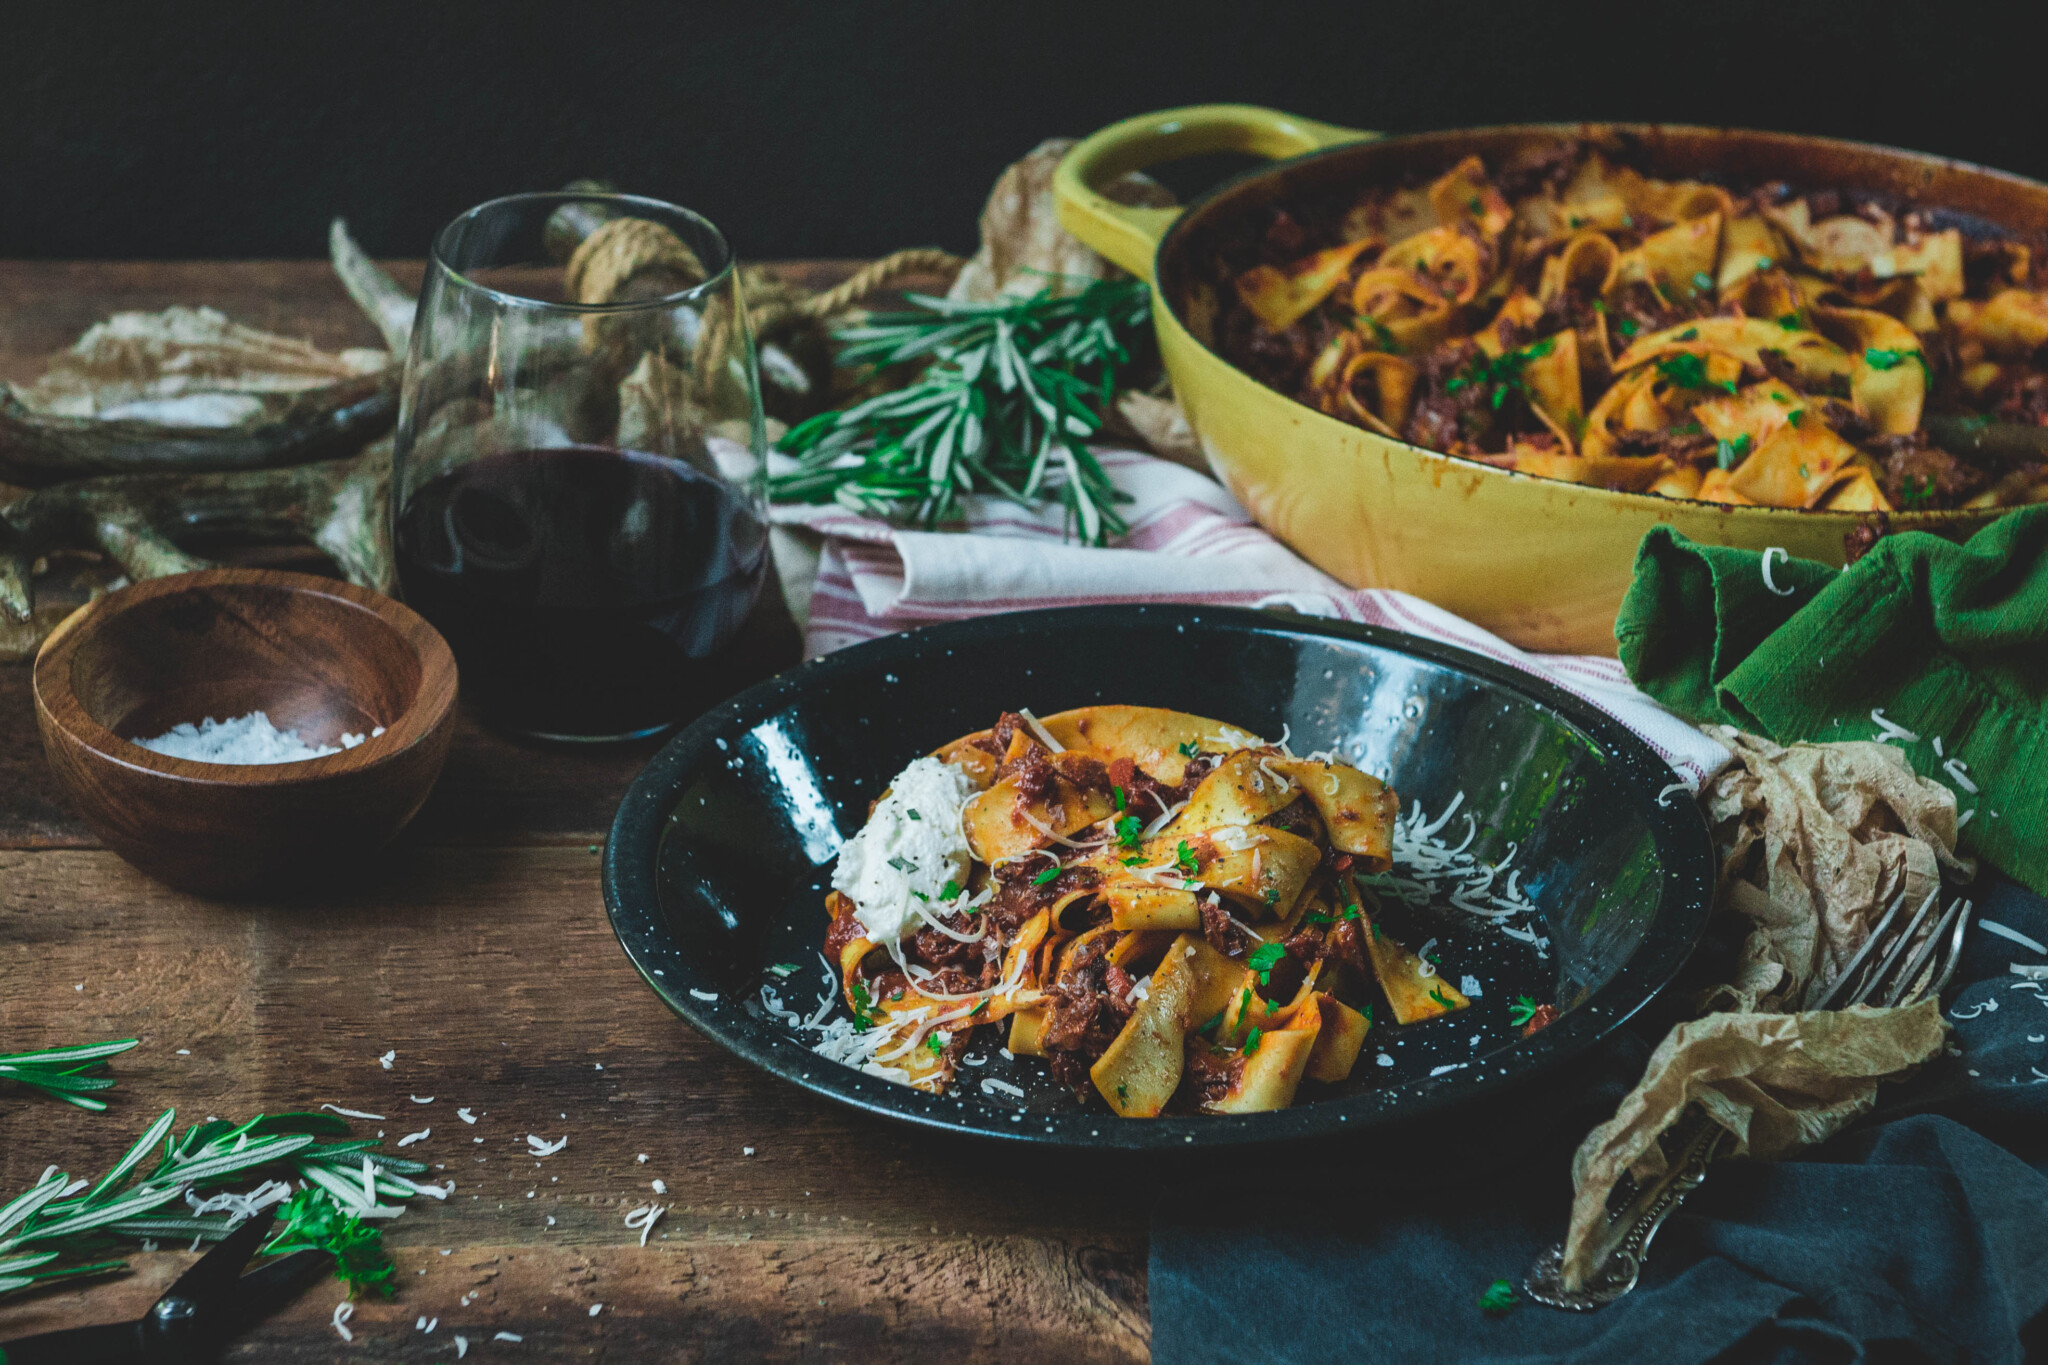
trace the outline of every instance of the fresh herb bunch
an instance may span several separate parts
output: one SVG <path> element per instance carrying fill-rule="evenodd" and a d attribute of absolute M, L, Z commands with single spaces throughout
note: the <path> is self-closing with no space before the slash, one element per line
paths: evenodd
<path fill-rule="evenodd" d="M 932 527 L 956 515 L 961 494 L 988 490 L 1026 505 L 1058 498 L 1085 541 L 1096 545 L 1128 528 L 1113 506 L 1125 499 L 1087 449 L 1122 378 L 1136 368 L 1147 342 L 1148 288 L 1142 281 L 1096 281 L 1077 294 L 1056 297 L 1049 289 L 1029 298 L 977 305 L 921 295 L 906 296 L 918 311 L 871 316 L 865 325 L 839 331 L 841 366 L 929 363 L 917 381 L 842 410 L 817 415 L 788 432 L 778 449 L 798 459 L 798 468 L 768 481 L 772 498 L 802 502 L 837 501 L 853 510 Z"/>
<path fill-rule="evenodd" d="M 395 1294 L 395 1266 L 384 1247 L 381 1231 L 339 1205 L 324 1189 L 308 1188 L 296 1192 L 279 1211 L 279 1231 L 264 1248 L 264 1254 L 281 1255 L 307 1249 L 324 1251 L 334 1258 L 336 1275 L 348 1284 L 351 1297 L 363 1290 L 388 1298 Z"/>
<path fill-rule="evenodd" d="M 337 1273 L 353 1287 L 386 1288 L 390 1272 L 377 1235 L 356 1225 L 361 1215 L 394 1216 L 399 1210 L 379 1199 L 404 1200 L 423 1193 L 445 1198 L 445 1190 L 410 1179 L 427 1172 L 426 1164 L 378 1153 L 376 1140 L 321 1141 L 322 1137 L 347 1138 L 348 1124 L 327 1114 L 299 1113 L 257 1117 L 239 1124 L 216 1119 L 193 1125 L 174 1138 L 175 1110 L 166 1110 L 97 1182 L 77 1181 L 53 1166 L 25 1193 L 0 1208 L 0 1295 L 58 1278 L 121 1269 L 124 1263 L 90 1258 L 124 1241 L 159 1238 L 221 1240 L 250 1213 L 281 1197 L 284 1189 L 272 1184 L 249 1195 L 216 1194 L 209 1199 L 198 1194 L 263 1170 L 308 1184 L 286 1207 L 286 1226 L 268 1250 L 318 1246 L 337 1256 Z M 313 1200 L 331 1204 L 339 1217 L 315 1217 Z M 189 1195 L 190 1213 L 173 1213 L 165 1207 Z"/>
<path fill-rule="evenodd" d="M 103 1112 L 108 1104 L 93 1093 L 115 1087 L 113 1078 L 90 1074 L 101 1069 L 109 1058 L 134 1048 L 139 1040 L 128 1039 L 0 1055 L 0 1080 L 9 1080 L 90 1111 Z"/>

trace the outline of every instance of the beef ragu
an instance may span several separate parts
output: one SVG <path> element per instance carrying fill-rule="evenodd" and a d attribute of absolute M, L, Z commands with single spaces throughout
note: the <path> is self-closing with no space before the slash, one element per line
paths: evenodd
<path fill-rule="evenodd" d="M 1336 1082 L 1352 1071 L 1377 1007 L 1405 1025 L 1463 1009 L 1469 1001 L 1428 963 L 1377 930 L 1352 878 L 1388 868 L 1398 799 L 1384 784 L 1327 754 L 1304 757 L 1227 724 L 1172 711 L 1105 705 L 1038 719 L 1020 710 L 909 765 L 877 802 L 835 868 L 824 951 L 840 975 L 851 1018 L 818 1045 L 824 1054 L 920 1089 L 944 1090 L 972 1045 L 1038 1058 L 1081 1100 L 1136 1119 L 1171 1111 L 1242 1112 L 1290 1106 L 1304 1081 Z"/>
<path fill-rule="evenodd" d="M 1195 333 L 1259 380 L 1334 418 L 1455 456 L 1558 480 L 1709 502 L 1866 512 L 2017 505 L 2048 496 L 2048 251 L 1955 215 L 1840 189 L 1650 179 L 1589 145 L 1562 141 L 1491 165 L 1472 155 L 1422 184 L 1364 189 L 1349 203 L 1267 207 L 1264 220 L 1215 248 L 1213 277 L 1193 284 L 1185 311 Z M 1990 423 L 2040 434 L 1984 441 Z"/>

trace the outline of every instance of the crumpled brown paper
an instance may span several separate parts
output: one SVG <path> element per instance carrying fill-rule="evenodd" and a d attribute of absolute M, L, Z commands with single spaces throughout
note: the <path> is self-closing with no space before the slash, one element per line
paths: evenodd
<path fill-rule="evenodd" d="M 1073 139 L 1047 139 L 1000 174 L 980 218 L 981 244 L 949 289 L 949 299 L 986 304 L 1006 294 L 1032 296 L 1048 288 L 1058 295 L 1076 294 L 1094 281 L 1112 276 L 1116 268 L 1069 234 L 1058 223 L 1051 190 L 1054 171 L 1075 144 Z M 1103 195 L 1121 204 L 1164 208 L 1176 202 L 1171 192 L 1148 176 L 1132 171 L 1102 187 Z"/>
<path fill-rule="evenodd" d="M 1798 1014 L 1717 1013 L 1676 1027 L 1652 1055 L 1644 1078 L 1622 1102 L 1614 1118 L 1592 1131 L 1575 1156 L 1573 1175 L 1576 1188 L 1562 1271 L 1567 1283 L 1578 1284 L 1593 1271 L 1608 1216 L 1608 1197 L 1625 1170 L 1644 1182 L 1664 1173 L 1667 1162 L 1657 1139 L 1693 1102 L 1699 1103 L 1713 1121 L 1736 1136 L 1735 1154 L 1769 1160 L 1824 1139 L 1873 1107 L 1879 1082 L 1925 1062 L 1941 1049 L 1947 1028 L 1936 999 L 1905 1008 L 1832 1010 Z"/>
<path fill-rule="evenodd" d="M 1973 876 L 1974 866 L 1954 854 L 1957 815 L 1954 794 L 1941 784 L 1914 774 L 1896 747 L 1864 741 L 1784 746 L 1725 726 L 1710 731 L 1734 751 L 1735 761 L 1707 784 L 1700 795 L 1722 855 L 1720 886 L 1724 904 L 1753 921 L 1734 981 L 1710 994 L 1710 1006 L 1757 1011 L 1797 1009 L 1810 981 L 1831 982 L 1895 898 L 1904 895 L 1908 916 L 1936 889 L 1944 869 L 1959 882 Z"/>
<path fill-rule="evenodd" d="M 1872 1108 L 1880 1080 L 1898 1077 L 1937 1054 L 1947 1031 L 1935 999 L 1906 1008 L 1797 1012 L 1811 985 L 1832 982 L 1892 903 L 1903 896 L 1908 915 L 1939 888 L 1943 869 L 1966 881 L 1974 868 L 1954 854 L 1956 811 L 1952 792 L 1913 773 L 1895 748 L 1875 742 L 1779 745 L 1727 726 L 1710 730 L 1734 751 L 1734 759 L 1700 794 L 1721 854 L 1719 907 L 1751 922 L 1733 980 L 1709 991 L 1703 1004 L 1718 1011 L 1673 1029 L 1653 1054 L 1644 1076 L 1610 1120 L 1590 1133 L 1574 1157 L 1575 1194 L 1562 1269 L 1566 1284 L 1582 1284 L 1604 1253 L 1611 1197 L 1624 1172 L 1645 1183 L 1667 1170 L 1660 1139 L 1694 1103 L 1736 1138 L 1735 1153 L 1768 1160 L 1824 1139 Z"/>

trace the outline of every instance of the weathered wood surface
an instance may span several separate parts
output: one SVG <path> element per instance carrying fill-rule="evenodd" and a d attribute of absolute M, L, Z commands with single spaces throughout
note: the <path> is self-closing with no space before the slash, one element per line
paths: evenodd
<path fill-rule="evenodd" d="M 327 1280 L 229 1354 L 237 1361 L 453 1360 L 458 1332 L 475 1360 L 1126 1360 L 1146 1357 L 1145 1227 L 1154 1181 L 1142 1167 L 1114 1171 L 919 1136 L 814 1100 L 739 1063 L 673 1017 L 640 983 L 610 934 L 591 846 L 652 745 L 586 750 L 511 742 L 462 721 L 437 793 L 412 827 L 358 884 L 295 898 L 216 903 L 158 887 L 94 844 L 53 785 L 36 738 L 26 666 L 0 667 L 0 1045 L 11 1048 L 130 1035 L 143 1044 L 117 1061 L 113 1109 L 97 1116 L 12 1091 L 0 1094 L 0 1197 L 26 1186 L 50 1162 L 97 1173 L 163 1105 L 189 1120 L 332 1104 L 383 1114 L 387 1140 L 431 1128 L 407 1153 L 444 1167 L 458 1189 L 444 1205 L 422 1200 L 387 1229 L 402 1270 L 398 1299 L 358 1304 L 348 1344 L 329 1325 L 340 1287 Z M 111 310 L 206 302 L 248 322 L 334 346 L 376 343 L 322 264 L 0 264 L 0 377 L 24 378 L 44 355 Z M 0 1337 L 138 1314 L 192 1257 L 170 1250 L 136 1257 L 131 1276 L 0 1304 Z M 786 642 L 772 634 L 733 667 L 735 689 L 774 665 Z M 672 1206 L 643 1249 L 621 1219 L 649 1200 Z M 527 1133 L 570 1142 L 539 1161 L 525 1154 Z M 825 262 L 805 274 L 828 283 L 846 268 Z"/>

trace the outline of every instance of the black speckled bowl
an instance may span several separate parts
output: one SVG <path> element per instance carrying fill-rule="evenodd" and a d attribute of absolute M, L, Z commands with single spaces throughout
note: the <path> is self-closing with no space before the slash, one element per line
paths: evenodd
<path fill-rule="evenodd" d="M 866 1111 L 942 1130 L 1073 1148 L 1170 1149 L 1280 1141 L 1380 1128 L 1523 1084 L 1586 1052 L 1645 1005 L 1676 974 L 1706 925 L 1714 880 L 1709 834 L 1693 801 L 1661 798 L 1672 772 L 1622 725 L 1555 687 L 1465 652 L 1386 630 L 1234 610 L 1131 605 L 1032 612 L 938 626 L 853 647 L 751 688 L 681 731 L 640 774 L 617 813 L 603 868 L 607 910 L 629 957 L 657 994 L 694 1026 L 771 1074 Z M 1005 1059 L 991 1037 L 947 1096 L 930 1096 L 825 1060 L 763 1006 L 763 986 L 808 1016 L 829 984 L 820 952 L 832 860 L 883 786 L 910 760 L 1021 706 L 1041 715 L 1098 702 L 1153 705 L 1209 716 L 1275 738 L 1287 727 L 1295 752 L 1333 749 L 1394 784 L 1407 810 L 1439 815 L 1463 795 L 1441 837 L 1517 872 L 1547 951 L 1444 903 L 1416 910 L 1388 901 L 1388 920 L 1408 943 L 1436 936 L 1447 976 L 1476 976 L 1481 989 L 1466 1012 L 1409 1028 L 1377 1024 L 1350 1079 L 1333 1087 L 1305 1083 L 1292 1109 L 1261 1114 L 1118 1121 L 1099 1102 L 1083 1107 L 1032 1058 Z M 1516 995 L 1557 1004 L 1562 1017 L 1527 1040 L 1508 1020 Z M 796 963 L 787 981 L 769 969 Z"/>

